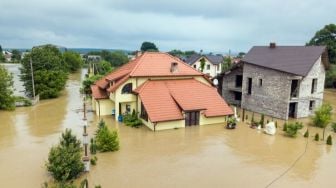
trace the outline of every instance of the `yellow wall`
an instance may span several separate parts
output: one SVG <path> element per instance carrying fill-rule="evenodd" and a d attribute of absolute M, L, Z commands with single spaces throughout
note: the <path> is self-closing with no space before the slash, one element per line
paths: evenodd
<path fill-rule="evenodd" d="M 112 109 L 113 109 L 115 105 L 114 105 L 113 101 L 109 100 L 110 99 L 105 99 L 97 100 L 93 99 L 92 102 L 93 106 L 93 110 L 95 110 L 97 116 L 98 114 L 99 116 L 99 112 L 101 116 L 107 115 L 111 115 L 112 113 Z M 100 107 L 100 112 L 99 109 L 99 105 Z"/>
<path fill-rule="evenodd" d="M 173 121 L 159 122 L 157 123 L 155 129 L 158 130 L 164 130 L 178 128 L 184 128 L 185 126 L 185 121 L 183 120 L 175 120 L 177 121 Z"/>
<path fill-rule="evenodd" d="M 200 125 L 214 124 L 221 123 L 225 123 L 225 116 L 211 117 L 205 117 L 204 114 L 200 114 Z"/>

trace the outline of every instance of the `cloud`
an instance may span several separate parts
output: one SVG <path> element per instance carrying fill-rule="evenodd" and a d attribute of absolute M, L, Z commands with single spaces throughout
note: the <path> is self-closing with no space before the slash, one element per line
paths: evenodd
<path fill-rule="evenodd" d="M 230 49 L 234 51 L 247 51 L 252 45 L 265 45 L 271 41 L 286 45 L 303 45 L 320 29 L 326 24 L 335 22 L 335 17 L 331 14 L 336 8 L 336 2 L 330 1 L 325 3 L 317 0 L 286 0 L 280 1 L 258 0 L 243 0 L 239 1 L 229 0 L 219 0 L 197 1 L 188 0 L 182 1 L 172 0 L 168 1 L 148 0 L 127 1 L 121 0 L 61 0 L 55 1 L 33 0 L 26 1 L 13 0 L 0 2 L 0 42 L 3 47 L 11 47 L 15 48 L 28 47 L 39 44 L 51 43 L 69 47 L 87 47 L 128 49 L 133 50 L 138 49 L 143 41 L 154 41 L 161 50 L 180 49 L 185 50 L 189 49 L 219 52 L 226 52 Z"/>

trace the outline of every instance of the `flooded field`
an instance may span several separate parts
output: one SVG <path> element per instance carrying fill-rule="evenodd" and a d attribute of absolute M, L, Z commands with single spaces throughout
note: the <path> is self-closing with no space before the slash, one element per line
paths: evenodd
<path fill-rule="evenodd" d="M 91 166 L 91 173 L 84 174 L 81 178 L 88 177 L 91 186 L 101 184 L 103 188 L 110 187 L 160 187 L 164 188 L 179 187 L 265 187 L 285 172 L 304 151 L 307 144 L 307 150 L 299 161 L 284 175 L 269 187 L 335 187 L 336 183 L 333 179 L 336 171 L 336 156 L 335 145 L 329 147 L 323 142 L 313 142 L 313 137 L 316 132 L 322 133 L 322 129 L 310 127 L 310 136 L 307 141 L 302 135 L 305 129 L 302 130 L 296 139 L 285 137 L 279 129 L 275 136 L 270 136 L 249 127 L 241 122 L 235 130 L 224 129 L 224 125 L 212 125 L 198 126 L 182 129 L 154 132 L 145 127 L 137 128 L 131 128 L 115 122 L 112 117 L 103 117 L 109 126 L 119 130 L 121 147 L 119 151 L 111 153 L 99 153 L 97 166 Z M 81 122 L 82 114 L 80 110 L 82 106 L 82 99 L 79 93 L 80 80 L 84 75 L 79 73 L 70 76 L 68 83 L 62 97 L 52 100 L 42 101 L 36 106 L 25 108 L 19 108 L 15 111 L 9 112 L 0 111 L 0 187 L 39 187 L 44 182 L 50 180 L 44 165 L 50 148 L 53 144 L 57 144 L 61 132 L 66 128 L 71 128 L 80 138 L 82 131 Z M 325 96 L 325 101 L 331 103 L 336 110 L 336 91 L 326 91 Z M 96 123 L 100 120 L 95 115 L 89 113 L 90 124 L 89 131 L 92 135 L 96 128 Z M 331 134 L 335 140 L 335 133 L 328 131 L 327 135 Z"/>

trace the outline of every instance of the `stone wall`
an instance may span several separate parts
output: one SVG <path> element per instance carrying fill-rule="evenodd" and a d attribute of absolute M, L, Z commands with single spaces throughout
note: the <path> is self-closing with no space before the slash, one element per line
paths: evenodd
<path fill-rule="evenodd" d="M 242 99 L 242 108 L 252 111 L 268 115 L 274 117 L 283 119 L 287 119 L 288 113 L 288 109 L 290 94 L 291 83 L 291 79 L 293 79 L 293 75 L 286 73 L 262 67 L 249 64 L 244 64 L 243 73 Z M 247 92 L 248 82 L 248 78 L 252 78 L 252 92 L 250 96 Z M 262 79 L 262 86 L 259 85 L 259 80 Z"/>
<path fill-rule="evenodd" d="M 229 74 L 225 74 L 223 77 L 222 88 L 222 95 L 226 102 L 233 105 L 239 106 L 241 105 L 241 101 L 239 101 L 235 100 L 234 90 L 240 90 L 241 92 L 241 86 L 240 88 L 236 88 L 235 85 L 236 75 L 243 75 L 243 71 L 242 67 L 232 70 Z"/>

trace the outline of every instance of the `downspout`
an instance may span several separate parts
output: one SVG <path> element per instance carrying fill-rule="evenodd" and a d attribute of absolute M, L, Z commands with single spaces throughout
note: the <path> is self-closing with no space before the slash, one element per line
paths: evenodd
<path fill-rule="evenodd" d="M 100 120 L 100 101 L 98 99 L 98 109 L 99 107 L 98 114 Z"/>

